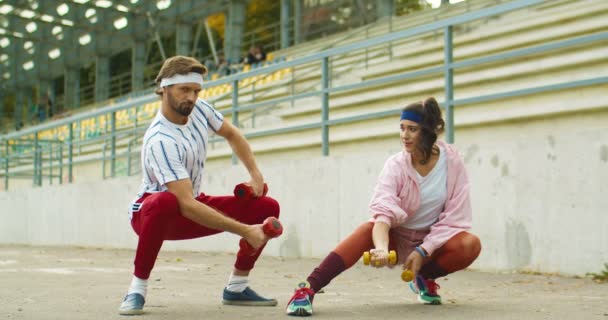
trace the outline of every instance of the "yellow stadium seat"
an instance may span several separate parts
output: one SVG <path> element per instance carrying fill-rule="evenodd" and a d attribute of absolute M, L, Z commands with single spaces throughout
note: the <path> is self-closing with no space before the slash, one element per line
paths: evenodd
<path fill-rule="evenodd" d="M 230 92 L 232 87 L 230 84 L 224 84 L 222 87 L 222 94 L 224 94 Z"/>

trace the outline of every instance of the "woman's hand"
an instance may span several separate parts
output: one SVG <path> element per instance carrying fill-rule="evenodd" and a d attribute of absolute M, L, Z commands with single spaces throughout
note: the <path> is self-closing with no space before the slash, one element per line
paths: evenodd
<path fill-rule="evenodd" d="M 379 268 L 382 267 L 386 266 L 388 263 L 388 259 L 389 253 L 387 250 L 383 249 L 374 249 L 370 250 L 370 262 L 371 266 Z"/>
<path fill-rule="evenodd" d="M 388 264 L 389 249 L 389 234 L 390 226 L 383 222 L 375 222 L 372 231 L 372 239 L 375 249 L 370 250 L 370 262 L 372 266 L 377 267 L 382 267 Z"/>
<path fill-rule="evenodd" d="M 409 255 L 406 260 L 403 266 L 404 271 L 405 270 L 411 270 L 414 274 L 415 278 L 420 269 L 424 261 L 424 259 L 420 253 L 419 253 L 415 250 L 413 250 Z"/>

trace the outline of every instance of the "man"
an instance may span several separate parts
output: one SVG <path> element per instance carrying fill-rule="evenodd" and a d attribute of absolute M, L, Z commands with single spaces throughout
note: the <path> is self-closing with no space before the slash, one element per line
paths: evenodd
<path fill-rule="evenodd" d="M 198 193 L 201 184 L 207 149 L 209 132 L 213 132 L 227 139 L 231 147 L 247 169 L 251 177 L 249 184 L 255 196 L 263 194 L 264 179 L 256 164 L 250 147 L 242 134 L 216 110 L 198 97 L 206 70 L 201 63 L 191 57 L 175 56 L 165 61 L 156 79 L 158 87 L 156 92 L 161 98 L 161 108 L 145 134 L 141 153 L 142 161 L 143 182 L 140 190 L 130 209 L 131 225 L 139 237 L 134 264 L 136 268 L 127 294 L 119 309 L 119 313 L 125 315 L 142 314 L 145 301 L 147 281 L 164 240 L 182 240 L 208 236 L 225 231 L 239 235 L 257 250 L 253 256 L 239 250 L 234 268 L 223 294 L 223 303 L 235 305 L 275 306 L 278 301 L 261 297 L 248 287 L 248 275 L 269 237 L 264 234 L 261 224 L 268 216 L 279 216 L 279 204 L 273 199 L 265 196 L 252 200 L 242 200 L 232 196 L 216 197 Z"/>

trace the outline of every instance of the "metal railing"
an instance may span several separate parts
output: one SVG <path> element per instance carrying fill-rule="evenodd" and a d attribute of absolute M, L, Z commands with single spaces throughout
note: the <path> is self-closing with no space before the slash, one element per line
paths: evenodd
<path fill-rule="evenodd" d="M 401 110 L 390 110 L 364 113 L 354 116 L 330 119 L 329 103 L 331 95 L 352 90 L 360 90 L 432 75 L 442 75 L 445 89 L 442 105 L 446 119 L 446 141 L 454 142 L 454 106 L 551 91 L 608 83 L 608 74 L 588 79 L 526 88 L 454 100 L 454 70 L 493 62 L 522 57 L 583 45 L 587 45 L 608 40 L 608 31 L 599 31 L 589 35 L 574 35 L 568 39 L 536 44 L 523 48 L 457 61 L 453 60 L 453 26 L 530 7 L 545 2 L 541 0 L 516 0 L 401 31 L 390 33 L 306 56 L 208 82 L 207 86 L 232 85 L 232 107 L 222 113 L 230 115 L 233 123 L 238 124 L 239 114 L 249 112 L 266 106 L 292 102 L 299 99 L 314 97 L 320 97 L 320 121 L 269 130 L 262 130 L 246 134 L 248 138 L 277 135 L 313 129 L 321 129 L 321 154 L 329 155 L 329 128 L 332 126 L 395 115 Z M 9 178 L 22 176 L 33 177 L 34 185 L 39 185 L 43 176 L 54 177 L 48 171 L 56 166 L 49 163 L 51 157 L 40 157 L 50 151 L 38 141 L 26 151 L 17 152 L 11 147 L 24 141 L 37 141 L 41 132 L 48 130 L 57 130 L 65 133 L 65 137 L 54 142 L 55 150 L 60 150 L 61 159 L 67 155 L 67 163 L 60 162 L 59 168 L 67 168 L 68 174 L 66 180 L 71 182 L 73 165 L 91 161 L 101 161 L 103 168 L 103 177 L 114 177 L 122 167 L 127 175 L 137 171 L 131 163 L 136 153 L 135 146 L 150 119 L 147 105 L 159 100 L 155 94 L 148 94 L 101 109 L 2 136 L 0 140 L 4 146 L 1 162 L 4 166 L 4 188 L 8 189 Z M 412 71 L 403 72 L 347 85 L 333 86 L 330 81 L 331 75 L 330 58 L 383 45 L 391 42 L 437 31 L 443 32 L 443 64 Z M 239 82 L 250 77 L 270 74 L 279 70 L 305 65 L 318 62 L 320 69 L 319 90 L 295 94 L 244 105 L 239 103 Z M 74 134 L 83 120 L 99 117 L 107 118 L 105 130 L 94 139 L 83 139 L 81 134 Z M 125 125 L 117 126 L 126 112 L 133 119 Z M 74 160 L 76 146 L 83 149 L 82 153 Z M 218 139 L 209 139 L 212 143 Z"/>
<path fill-rule="evenodd" d="M 115 75 L 110 78 L 108 86 L 109 99 L 102 101 L 95 101 L 95 83 L 82 86 L 79 91 L 80 107 L 75 109 L 63 104 L 63 95 L 56 96 L 55 109 L 65 113 L 77 113 L 84 112 L 101 105 L 124 100 L 148 91 L 154 87 L 154 78 L 163 61 L 156 61 L 144 66 L 144 87 L 149 88 L 132 93 L 131 72 L 127 72 Z M 368 39 L 371 28 L 385 27 L 388 33 L 394 30 L 393 24 L 394 16 L 390 16 L 372 21 L 370 16 L 355 15 L 349 18 L 348 31 L 344 32 L 342 28 L 322 27 L 307 34 L 310 41 L 321 38 L 325 35 L 341 34 L 341 36 L 331 40 L 319 49 L 326 50 L 357 36 L 365 34 L 364 38 Z M 281 22 L 277 22 L 243 33 L 243 49 L 242 56 L 246 55 L 249 47 L 261 43 L 263 44 L 267 52 L 277 52 L 280 57 L 280 49 L 280 32 Z M 404 11 L 408 4 L 403 3 L 397 3 L 394 9 L 395 16 L 407 15 L 415 20 L 424 19 L 430 19 L 435 20 L 449 8 L 444 7 L 433 10 L 424 10 L 413 13 Z M 484 2 L 471 4 L 471 1 L 466 1 L 461 4 L 453 5 L 463 7 L 465 12 L 490 5 Z M 192 55 L 200 61 L 214 60 L 212 54 L 204 55 L 196 49 Z M 289 22 L 291 39 L 290 45 L 296 45 L 293 33 L 294 18 L 292 17 Z M 333 3 L 333 9 L 350 3 L 350 0 L 341 0 Z M 392 56 L 392 43 L 388 43 L 389 52 Z M 221 56 L 225 53 L 220 49 L 217 53 Z M 37 122 L 29 120 L 27 126 Z M 506 0 L 495 0 L 495 4 Z M 267 108 L 264 112 L 269 112 L 273 108 Z M 233 68 L 238 68 L 238 62 Z M 37 114 L 30 117 L 36 118 Z M 210 70 L 210 74 L 216 70 Z"/>
<path fill-rule="evenodd" d="M 242 39 L 242 57 L 246 56 L 250 47 L 259 44 L 263 44 L 266 51 L 271 52 L 281 50 L 281 43 L 280 34 L 281 22 L 279 21 L 248 31 L 244 32 Z M 131 72 L 126 72 L 111 77 L 108 86 L 109 98 L 118 98 L 131 92 Z M 80 105 L 84 107 L 82 111 L 86 111 L 87 107 L 94 107 L 96 103 L 95 98 L 95 84 L 91 83 L 80 88 Z M 332 34 L 343 32 L 344 27 L 340 28 L 333 28 L 325 26 L 308 33 L 309 40 L 321 38 L 324 35 Z M 159 69 L 163 61 L 157 61 L 145 66 L 145 70 L 152 72 L 147 72 L 144 81 L 146 85 L 154 86 L 155 71 Z M 374 22 L 361 16 L 355 15 L 349 19 L 349 28 L 357 28 L 366 25 L 374 25 Z M 212 60 L 212 54 L 202 55 L 198 50 L 194 50 L 194 56 L 201 61 Z M 291 40 L 290 45 L 295 45 L 295 40 L 293 34 L 294 17 L 291 17 L 288 24 L 291 27 L 289 31 Z M 333 8 L 350 3 L 350 1 L 343 0 L 332 3 L 331 7 Z M 401 12 L 403 7 L 397 7 L 394 12 Z M 224 53 L 221 48 L 218 53 L 221 57 Z M 333 46 L 331 44 L 326 49 Z"/>

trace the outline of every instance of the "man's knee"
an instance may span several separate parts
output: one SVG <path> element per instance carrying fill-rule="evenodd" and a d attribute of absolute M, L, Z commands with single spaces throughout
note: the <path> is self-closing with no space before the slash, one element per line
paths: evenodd
<path fill-rule="evenodd" d="M 143 209 L 153 215 L 158 216 L 175 216 L 179 215 L 179 206 L 177 198 L 175 195 L 169 192 L 159 192 L 151 195 L 145 200 L 143 205 Z"/>
<path fill-rule="evenodd" d="M 274 199 L 270 197 L 264 197 L 259 200 L 262 201 L 262 209 L 268 216 L 272 216 L 276 218 L 278 218 L 280 214 L 280 207 L 279 202 Z"/>

